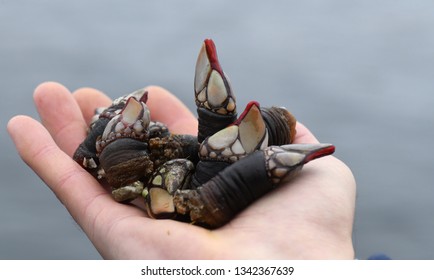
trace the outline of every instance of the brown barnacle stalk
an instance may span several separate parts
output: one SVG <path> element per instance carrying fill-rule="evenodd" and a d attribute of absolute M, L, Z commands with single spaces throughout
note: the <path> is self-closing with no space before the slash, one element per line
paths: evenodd
<path fill-rule="evenodd" d="M 297 144 L 295 145 L 271 146 L 262 151 L 257 151 L 247 157 L 241 159 L 222 171 L 211 180 L 194 190 L 178 190 L 175 194 L 174 199 L 174 203 L 178 213 L 189 215 L 192 222 L 210 228 L 217 228 L 225 224 L 229 221 L 241 211 L 268 192 L 293 178 L 307 162 L 333 153 L 335 148 L 330 144 Z"/>
<path fill-rule="evenodd" d="M 279 145 L 291 144 L 294 140 L 296 133 L 296 119 L 289 111 L 282 107 L 269 107 L 271 108 L 261 107 L 261 113 L 266 125 L 269 135 L 269 146 L 274 145 L 281 146 Z"/>

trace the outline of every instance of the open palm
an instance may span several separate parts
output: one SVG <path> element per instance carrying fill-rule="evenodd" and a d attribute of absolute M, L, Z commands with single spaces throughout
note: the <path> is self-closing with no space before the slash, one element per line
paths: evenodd
<path fill-rule="evenodd" d="M 219 229 L 209 230 L 196 226 L 171 220 L 155 220 L 147 217 L 146 213 L 139 207 L 117 203 L 111 197 L 110 193 L 94 178 L 70 158 L 85 137 L 87 126 L 95 108 L 110 105 L 111 101 L 107 96 L 96 90 L 87 88 L 78 90 L 72 94 L 64 87 L 56 83 L 44 83 L 35 90 L 34 99 L 43 124 L 26 116 L 17 116 L 9 121 L 8 130 L 22 158 L 54 192 L 86 234 L 103 257 L 110 259 L 238 259 L 248 258 L 265 259 L 353 258 L 352 231 L 355 202 L 355 182 L 351 172 L 346 165 L 334 157 L 330 156 L 316 160 L 306 165 L 301 173 L 296 179 L 264 196 L 239 214 L 230 222 Z M 197 134 L 197 121 L 193 115 L 176 97 L 159 87 L 148 87 L 149 99 L 147 104 L 150 109 L 152 119 L 164 122 L 173 133 Z M 301 124 L 297 122 L 297 135 L 294 143 L 317 143 L 315 137 Z"/>

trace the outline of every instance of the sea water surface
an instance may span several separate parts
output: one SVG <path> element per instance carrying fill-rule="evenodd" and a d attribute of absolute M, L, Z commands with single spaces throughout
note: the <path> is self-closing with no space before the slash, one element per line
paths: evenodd
<path fill-rule="evenodd" d="M 383 252 L 395 259 L 434 259 L 434 124 L 434 3 L 428 0 L 414 1 L 347 1 L 341 0 L 319 1 L 154 1 L 51 1 L 1 0 L 0 5 L 0 122 L 2 126 L 0 165 L 0 259 L 97 259 L 101 257 L 69 214 L 42 181 L 22 162 L 6 132 L 7 121 L 14 115 L 25 114 L 38 118 L 32 99 L 33 90 L 40 83 L 48 80 L 61 82 L 72 90 L 82 87 L 96 87 L 113 98 L 150 84 L 161 85 L 174 93 L 193 111 L 193 76 L 196 57 L 204 38 L 214 38 L 222 65 L 230 77 L 240 108 L 250 100 L 257 100 L 264 106 L 278 105 L 287 107 L 297 118 L 311 129 L 320 141 L 334 143 L 337 148 L 336 155 L 351 168 L 357 181 L 357 204 L 354 228 L 354 244 L 357 258 L 364 259 L 375 253 Z"/>

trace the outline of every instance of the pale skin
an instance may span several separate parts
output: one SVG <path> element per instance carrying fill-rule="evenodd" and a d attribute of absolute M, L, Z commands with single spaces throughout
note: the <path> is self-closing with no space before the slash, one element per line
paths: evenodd
<path fill-rule="evenodd" d="M 108 106 L 112 101 L 100 91 L 85 87 L 72 93 L 60 84 L 49 82 L 36 87 L 34 99 L 41 123 L 27 116 L 16 116 L 8 122 L 8 131 L 22 159 L 50 188 L 87 235 L 103 258 L 112 259 L 354 259 L 352 233 L 354 216 L 356 184 L 350 169 L 340 160 L 331 155 L 308 163 L 296 179 L 264 196 L 239 214 L 229 223 L 217 230 L 208 230 L 197 226 L 170 220 L 155 220 L 147 217 L 146 213 L 139 207 L 117 203 L 111 197 L 110 193 L 95 179 L 70 158 L 86 135 L 86 128 L 96 107 Z M 162 88 L 153 86 L 148 88 L 149 94 L 148 104 L 152 119 L 164 122 L 173 133 L 197 134 L 197 121 L 192 113 L 173 95 Z M 295 143 L 317 143 L 318 141 L 306 127 L 298 122 Z"/>

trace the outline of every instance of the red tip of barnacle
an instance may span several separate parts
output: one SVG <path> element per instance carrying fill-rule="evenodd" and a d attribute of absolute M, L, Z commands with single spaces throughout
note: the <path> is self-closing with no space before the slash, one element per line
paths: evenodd
<path fill-rule="evenodd" d="M 329 145 L 325 145 L 325 146 L 315 150 L 306 156 L 305 160 L 304 158 L 305 163 L 306 163 L 312 160 L 329 155 L 333 154 L 335 151 L 335 146 L 330 144 Z"/>
<path fill-rule="evenodd" d="M 148 99 L 148 91 L 145 91 L 139 101 L 142 102 L 146 104 Z"/>
<path fill-rule="evenodd" d="M 238 118 L 233 124 L 234 125 L 239 125 L 241 122 L 246 116 L 253 106 L 256 106 L 260 111 L 260 104 L 256 101 L 250 101 L 246 106 L 246 107 L 239 117 Z"/>
<path fill-rule="evenodd" d="M 204 41 L 208 58 L 210 62 L 211 68 L 217 71 L 218 72 L 223 76 L 223 71 L 221 67 L 218 59 L 217 52 L 215 45 L 212 39 L 205 39 Z"/>

